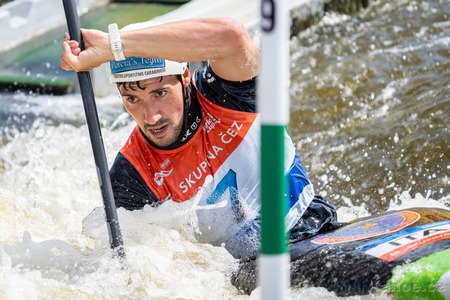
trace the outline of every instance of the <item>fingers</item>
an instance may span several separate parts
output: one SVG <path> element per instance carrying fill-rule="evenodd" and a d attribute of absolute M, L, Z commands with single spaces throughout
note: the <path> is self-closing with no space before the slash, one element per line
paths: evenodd
<path fill-rule="evenodd" d="M 86 47 L 86 42 L 88 38 L 85 39 L 85 50 L 82 50 L 78 41 L 72 40 L 70 39 L 70 35 L 66 32 L 64 35 L 64 41 L 62 44 L 62 52 L 60 55 L 60 65 L 62 69 L 67 70 L 74 70 L 78 72 L 87 71 L 93 68 L 98 67 L 102 63 L 101 59 L 98 55 L 99 51 L 95 46 L 90 46 Z"/>
<path fill-rule="evenodd" d="M 75 41 L 65 41 L 67 42 L 63 42 L 62 49 L 63 47 L 63 51 L 60 55 L 61 62 L 60 64 L 61 68 L 68 71 L 73 70 L 74 70 L 78 71 L 76 67 L 77 63 L 77 56 L 79 55 L 80 51 L 78 47 L 78 43 Z"/>
<path fill-rule="evenodd" d="M 71 52 L 71 48 L 68 42 L 66 41 L 65 43 L 64 41 L 62 45 L 63 51 L 60 55 L 60 64 L 61 68 L 67 71 L 72 70 L 74 69 L 67 63 L 66 58 Z"/>
<path fill-rule="evenodd" d="M 80 47 L 79 49 L 79 43 L 77 41 L 71 40 L 67 40 L 69 41 L 64 42 L 69 45 L 71 50 L 74 55 L 78 55 L 81 51 Z"/>
<path fill-rule="evenodd" d="M 60 65 L 62 69 L 67 70 L 74 70 L 78 71 L 76 67 L 75 69 L 76 63 L 76 58 L 81 52 L 78 41 L 70 40 L 70 36 L 67 32 L 63 35 L 65 40 L 62 45 L 63 51 L 60 55 L 61 62 Z"/>

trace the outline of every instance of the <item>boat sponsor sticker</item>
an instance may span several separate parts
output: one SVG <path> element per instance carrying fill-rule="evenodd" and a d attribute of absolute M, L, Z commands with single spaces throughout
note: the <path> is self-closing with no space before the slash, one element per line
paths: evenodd
<path fill-rule="evenodd" d="M 331 233 L 322 235 L 312 240 L 313 243 L 320 244 L 336 244 L 355 241 L 383 235 L 396 232 L 414 223 L 420 219 L 420 214 L 410 211 L 404 210 L 406 211 L 400 211 L 356 222 L 345 226 Z"/>
<path fill-rule="evenodd" d="M 368 243 L 356 248 L 356 250 L 362 251 L 368 254 L 389 262 L 394 260 L 414 250 L 437 241 L 446 239 L 450 239 L 450 220 L 421 225 L 416 227 L 406 229 Z"/>

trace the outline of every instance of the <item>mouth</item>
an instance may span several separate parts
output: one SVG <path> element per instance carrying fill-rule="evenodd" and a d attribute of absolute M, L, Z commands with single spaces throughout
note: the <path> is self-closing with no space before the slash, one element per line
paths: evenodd
<path fill-rule="evenodd" d="M 168 125 L 164 126 L 158 129 L 152 129 L 151 131 L 155 133 L 159 133 L 163 131 L 166 127 Z"/>
<path fill-rule="evenodd" d="M 153 136 L 153 137 L 158 139 L 163 138 L 167 131 L 168 131 L 169 126 L 170 125 L 166 124 L 165 125 L 152 128 L 147 128 L 147 132 Z"/>

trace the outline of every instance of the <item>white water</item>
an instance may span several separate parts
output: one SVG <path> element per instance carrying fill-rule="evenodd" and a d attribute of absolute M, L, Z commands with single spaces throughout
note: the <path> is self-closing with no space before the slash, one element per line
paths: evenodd
<path fill-rule="evenodd" d="M 173 299 L 259 299 L 259 288 L 251 296 L 241 295 L 229 282 L 230 273 L 237 267 L 237 263 L 223 248 L 199 243 L 195 240 L 196 222 L 190 202 L 175 209 L 174 205 L 163 205 L 155 215 L 151 208 L 133 212 L 118 209 L 119 219 L 126 248 L 126 260 L 123 264 L 113 257 L 110 249 L 94 162 L 86 126 L 70 125 L 84 120 L 80 95 L 31 97 L 24 95 L 11 96 L 17 101 L 23 101 L 35 114 L 45 116 L 35 120 L 31 129 L 25 132 L 12 132 L 16 136 L 0 150 L 0 214 L 0 299 Z M 98 99 L 100 117 L 106 125 L 102 128 L 109 165 L 134 125 L 124 115 L 120 107 L 120 100 L 115 97 Z M 391 203 L 391 210 L 412 206 L 443 206 L 449 199 L 433 199 L 420 195 L 410 196 L 406 191 Z M 334 294 L 319 288 L 292 290 L 292 299 L 310 299 L 337 298 Z M 344 221 L 368 215 L 364 206 L 356 207 L 349 202 L 348 207 L 339 207 L 339 219 Z M 55 126 L 45 124 L 45 119 L 64 119 L 68 121 Z M 386 294 L 377 294 L 376 299 L 386 298 Z M 350 299 L 365 299 L 373 296 L 347 298 Z"/>
<path fill-rule="evenodd" d="M 2 109 L 22 118 L 28 127 L 17 130 L 12 126 L 1 129 L 10 141 L 0 149 L 0 299 L 191 299 L 259 299 L 260 295 L 258 288 L 251 296 L 242 295 L 229 283 L 229 275 L 237 266 L 237 262 L 222 248 L 199 243 L 195 240 L 196 220 L 190 203 L 183 204 L 180 211 L 169 205 L 161 206 L 155 215 L 150 208 L 143 211 L 129 212 L 119 209 L 118 213 L 127 257 L 124 265 L 113 258 L 109 247 L 108 236 L 102 214 L 102 203 L 87 129 L 84 123 L 84 116 L 80 94 L 61 97 L 18 95 L 1 98 Z M 100 116 L 107 155 L 110 164 L 134 125 L 123 115 L 119 98 L 111 97 L 98 99 Z M 416 194 L 410 195 L 408 191 L 403 191 L 390 201 L 389 209 L 399 209 L 414 206 L 443 207 L 450 202 L 450 194 L 441 199 L 432 199 L 427 195 Z M 338 190 L 333 193 L 346 204 L 338 209 L 339 221 L 346 221 L 369 215 L 365 205 L 354 206 L 349 196 Z M 291 291 L 291 299 L 337 299 L 334 294 L 320 288 L 305 288 Z M 389 297 L 384 293 L 346 299 L 384 299 Z M 377 195 L 369 195 L 372 201 L 377 201 Z M 31 114 L 19 114 L 22 110 Z M 342 146 L 342 151 L 349 150 Z"/>

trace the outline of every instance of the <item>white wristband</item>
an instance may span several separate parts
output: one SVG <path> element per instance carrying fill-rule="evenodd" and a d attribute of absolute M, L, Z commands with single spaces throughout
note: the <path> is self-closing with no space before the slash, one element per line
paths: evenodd
<path fill-rule="evenodd" d="M 112 54 L 113 54 L 116 61 L 126 60 L 123 51 L 122 43 L 120 38 L 120 34 L 116 23 L 111 23 L 113 24 L 108 25 L 108 29 Z"/>

